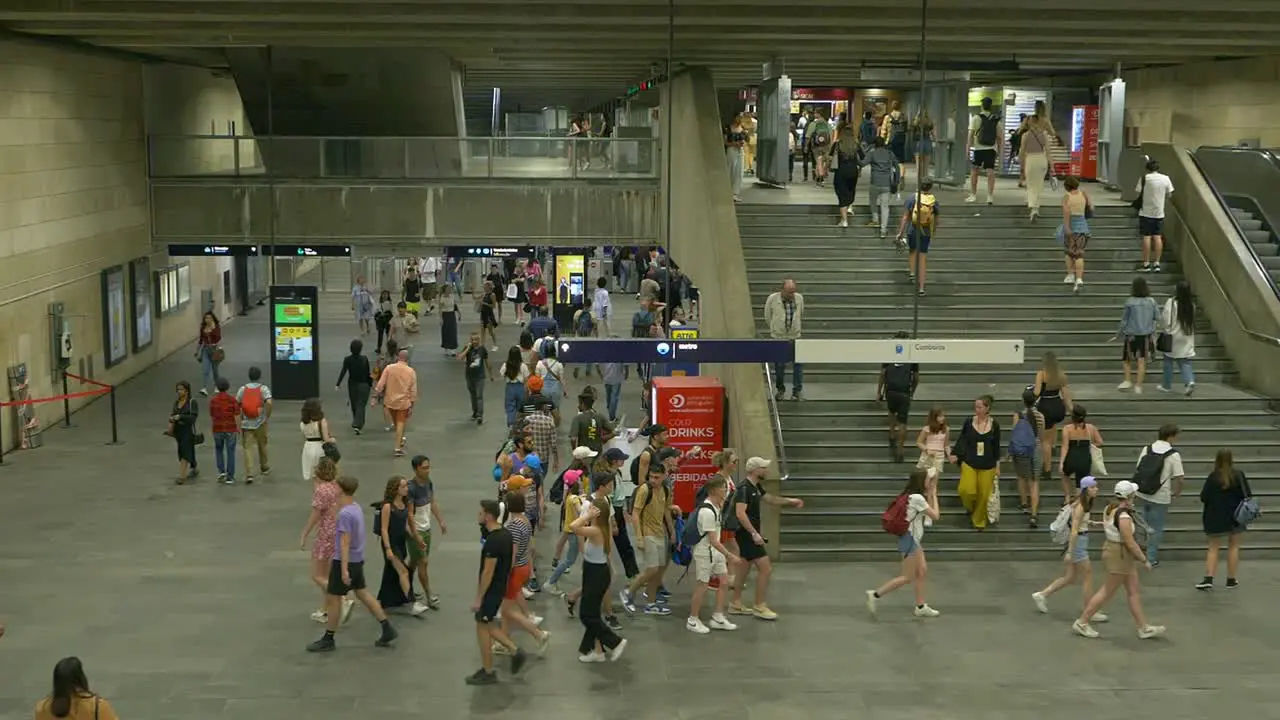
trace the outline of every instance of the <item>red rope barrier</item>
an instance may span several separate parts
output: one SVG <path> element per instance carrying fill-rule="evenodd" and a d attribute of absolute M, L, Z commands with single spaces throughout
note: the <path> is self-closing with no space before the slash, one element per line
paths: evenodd
<path fill-rule="evenodd" d="M 88 384 L 103 388 L 110 390 L 112 386 L 108 384 L 80 376 L 75 374 L 64 372 L 64 373 L 68 378 L 76 380 L 84 384 Z"/>
<path fill-rule="evenodd" d="M 0 408 L 6 407 L 32 405 L 61 401 L 65 399 L 74 399 L 86 397 L 95 397 L 105 395 L 111 392 L 111 386 L 107 386 L 98 389 L 43 398 L 32 398 L 28 400 L 0 402 Z M 93 383 L 100 385 L 102 383 Z"/>

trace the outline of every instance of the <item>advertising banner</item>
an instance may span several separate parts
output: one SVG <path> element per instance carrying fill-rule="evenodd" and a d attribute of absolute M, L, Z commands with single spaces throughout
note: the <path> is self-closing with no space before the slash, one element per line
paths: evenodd
<path fill-rule="evenodd" d="M 654 421 L 668 428 L 669 446 L 686 453 L 697 445 L 702 450 L 681 463 L 673 479 L 673 501 L 686 513 L 692 511 L 697 491 L 717 471 L 711 460 L 714 453 L 724 448 L 725 437 L 724 416 L 724 387 L 716 377 L 681 376 L 653 378 L 653 407 Z"/>

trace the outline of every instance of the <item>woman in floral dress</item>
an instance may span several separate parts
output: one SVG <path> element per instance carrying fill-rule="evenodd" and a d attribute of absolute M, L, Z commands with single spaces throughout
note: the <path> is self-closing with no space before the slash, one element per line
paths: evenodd
<path fill-rule="evenodd" d="M 327 622 L 327 613 L 324 609 L 330 568 L 334 555 L 336 540 L 336 517 L 341 491 L 336 482 L 337 464 L 331 459 L 326 457 L 318 460 L 313 480 L 314 486 L 311 513 L 300 539 L 300 548 L 305 549 L 308 536 L 315 530 L 316 536 L 311 552 L 311 578 L 320 590 L 322 602 L 319 609 L 311 614 L 311 620 L 322 623 Z M 342 613 L 344 618 L 348 617 L 354 601 L 347 597 L 343 602 Z"/>

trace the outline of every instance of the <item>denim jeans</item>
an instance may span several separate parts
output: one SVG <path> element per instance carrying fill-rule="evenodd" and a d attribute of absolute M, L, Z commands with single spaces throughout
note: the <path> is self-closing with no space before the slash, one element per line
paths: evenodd
<path fill-rule="evenodd" d="M 1172 381 L 1174 364 L 1177 364 L 1184 386 L 1190 386 L 1195 384 L 1195 377 L 1191 358 L 1173 358 L 1167 354 L 1163 356 L 1163 388 L 1168 389 L 1172 387 Z"/>
<path fill-rule="evenodd" d="M 1168 513 L 1170 505 L 1150 502 L 1146 500 L 1140 500 L 1140 506 L 1143 520 L 1149 528 L 1148 537 L 1148 545 L 1146 549 L 1148 563 L 1155 564 L 1158 560 L 1158 551 L 1164 532 Z"/>
<path fill-rule="evenodd" d="M 483 408 L 484 388 L 485 378 L 483 374 L 469 373 L 466 376 L 466 383 L 469 395 L 472 412 L 472 416 L 476 418 L 483 418 Z"/>
<path fill-rule="evenodd" d="M 236 451 L 238 432 L 219 432 L 214 434 L 216 466 L 220 474 L 225 474 L 230 478 L 235 478 Z"/>
<path fill-rule="evenodd" d="M 785 375 L 786 363 L 775 363 L 773 366 L 775 389 L 779 392 L 785 392 Z M 792 363 L 792 377 L 793 393 L 798 394 L 801 392 L 803 384 L 803 365 L 799 363 Z"/>
<path fill-rule="evenodd" d="M 555 567 L 553 572 L 548 581 L 549 584 L 555 584 L 565 572 L 566 572 L 576 563 L 579 553 L 579 539 L 575 534 L 568 539 L 566 543 L 565 555 L 561 559 L 560 563 Z"/>
<path fill-rule="evenodd" d="M 622 388 L 621 384 L 605 384 L 604 386 L 606 401 L 606 407 L 610 421 L 615 421 L 618 417 L 618 413 Z"/>
<path fill-rule="evenodd" d="M 209 346 L 201 345 L 199 352 L 199 358 L 202 370 L 202 387 L 207 390 L 216 387 L 218 364 L 213 361 L 213 350 Z"/>
<path fill-rule="evenodd" d="M 504 397 L 504 406 L 507 424 L 509 427 L 514 425 L 519 408 L 525 397 L 525 393 L 523 384 L 516 382 L 508 382 L 505 384 Z"/>

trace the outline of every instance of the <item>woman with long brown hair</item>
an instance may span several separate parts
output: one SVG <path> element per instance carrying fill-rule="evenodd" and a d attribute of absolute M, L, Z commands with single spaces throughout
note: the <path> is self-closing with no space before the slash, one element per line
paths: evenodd
<path fill-rule="evenodd" d="M 312 580 L 320 589 L 322 602 L 320 608 L 311 614 L 311 620 L 324 624 L 327 620 L 326 606 L 328 581 L 331 565 L 336 549 L 336 513 L 339 507 L 341 491 L 336 482 L 337 474 L 336 462 L 328 458 L 323 458 L 317 463 L 313 477 L 313 493 L 310 516 L 301 534 L 299 547 L 305 549 L 307 540 L 312 531 L 316 530 L 316 537 L 312 546 L 310 574 Z M 349 617 L 355 601 L 345 597 L 342 606 L 342 618 L 344 622 Z"/>
<path fill-rule="evenodd" d="M 1073 404 L 1068 375 L 1062 367 L 1055 353 L 1051 351 L 1042 355 L 1041 366 L 1034 378 L 1032 386 L 1036 395 L 1035 408 L 1042 414 L 1044 423 L 1038 438 L 1040 443 L 1041 461 L 1041 480 L 1048 481 L 1052 474 L 1054 448 L 1058 433 L 1053 430 L 1065 420 L 1072 408 Z"/>
<path fill-rule="evenodd" d="M 894 503 L 903 502 L 902 511 L 904 515 L 906 532 L 898 538 L 897 545 L 901 560 L 901 569 L 899 574 L 876 589 L 866 591 L 866 602 L 868 610 L 872 615 L 876 614 L 878 601 L 888 594 L 909 584 L 914 586 L 915 606 L 914 615 L 923 618 L 937 617 L 939 613 L 927 604 L 925 588 L 928 567 L 922 542 L 926 527 L 941 518 L 937 494 L 937 476 L 932 470 L 917 468 L 912 471 L 904 488 Z"/>
<path fill-rule="evenodd" d="M 381 582 L 377 597 L 384 609 L 412 605 L 412 614 L 416 616 L 423 614 L 429 609 L 428 605 L 414 599 L 413 577 L 408 568 L 408 539 L 416 536 L 416 531 L 411 527 L 408 505 L 408 481 L 405 477 L 397 475 L 391 477 L 386 484 L 382 500 L 376 504 L 375 529 L 379 538 L 385 560 Z"/>
<path fill-rule="evenodd" d="M 117 716 L 109 702 L 91 691 L 80 659 L 73 656 L 64 658 L 55 665 L 53 672 L 52 692 L 35 706 L 35 720 L 74 719 L 117 720 Z"/>
<path fill-rule="evenodd" d="M 925 425 L 921 430 L 917 438 L 917 446 L 921 453 L 916 464 L 917 469 L 925 469 L 934 471 L 935 476 L 940 476 L 947 454 L 947 449 L 949 445 L 949 429 L 944 409 L 940 406 L 936 405 L 930 409 Z"/>
<path fill-rule="evenodd" d="M 584 634 L 579 646 L 579 661 L 586 663 L 602 662 L 620 659 L 628 642 L 616 634 L 605 621 L 601 609 L 611 581 L 609 558 L 612 542 L 612 535 L 610 518 L 612 514 L 609 502 L 603 498 L 593 498 L 585 513 L 571 524 L 574 533 L 583 539 L 583 587 L 578 615 L 584 627 Z"/>
<path fill-rule="evenodd" d="M 313 476 L 318 463 L 325 455 L 323 446 L 327 442 L 334 442 L 319 398 L 311 398 L 303 402 L 300 415 L 300 431 L 304 439 L 304 444 L 301 456 L 301 471 L 304 480 L 310 480 Z"/>
<path fill-rule="evenodd" d="M 1251 496 L 1244 472 L 1235 468 L 1232 453 L 1229 449 L 1220 449 L 1215 458 L 1214 469 L 1207 477 L 1200 493 L 1200 499 L 1203 505 L 1202 524 L 1208 543 L 1205 561 L 1205 574 L 1201 582 L 1197 583 L 1196 588 L 1202 590 L 1212 590 L 1218 565 L 1219 551 L 1225 538 L 1228 546 L 1226 588 L 1238 588 L 1237 573 L 1238 569 L 1241 537 L 1246 528 L 1237 522 L 1237 509 L 1244 500 Z"/>

